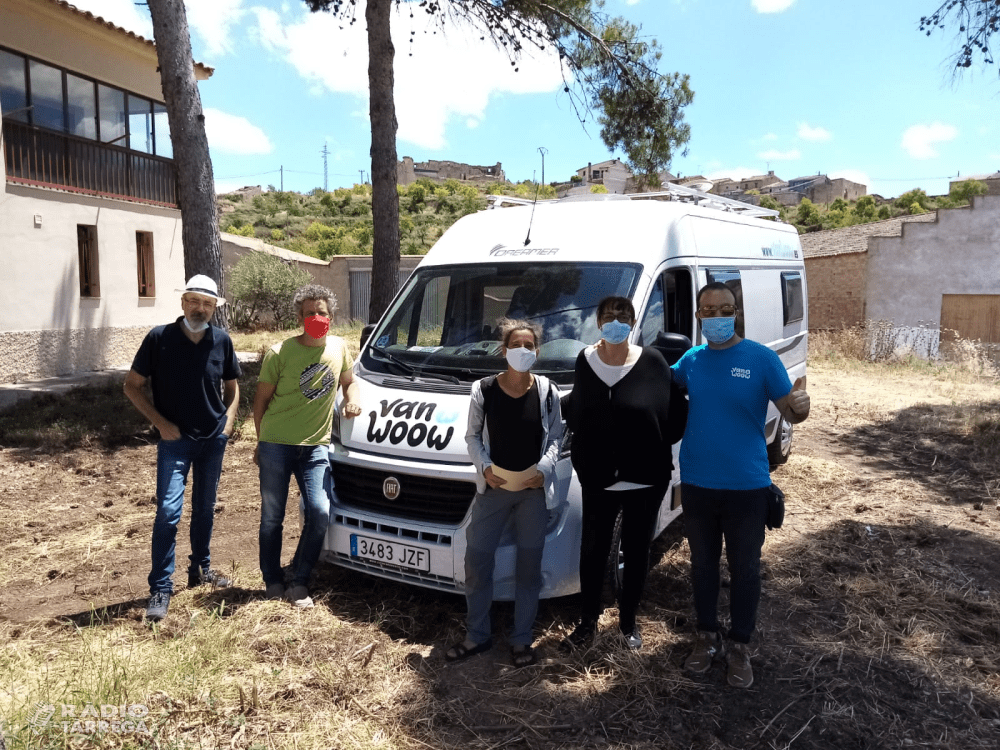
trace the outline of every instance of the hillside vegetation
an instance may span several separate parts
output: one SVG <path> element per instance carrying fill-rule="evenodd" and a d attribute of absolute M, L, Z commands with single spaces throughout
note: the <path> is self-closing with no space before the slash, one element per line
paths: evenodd
<path fill-rule="evenodd" d="M 335 255 L 371 254 L 373 234 L 370 184 L 357 184 L 350 188 L 341 188 L 328 192 L 318 188 L 306 194 L 272 190 L 247 200 L 236 193 L 219 196 L 220 229 L 225 232 L 261 239 L 271 244 L 325 260 Z M 406 255 L 425 254 L 446 230 L 461 217 L 485 208 L 487 194 L 499 194 L 534 198 L 546 199 L 556 197 L 556 189 L 550 185 L 537 186 L 531 182 L 478 184 L 451 179 L 441 182 L 423 178 L 410 185 L 397 187 L 400 201 L 400 253 Z M 878 204 L 874 196 L 864 196 L 856 201 L 836 200 L 829 204 L 815 204 L 806 199 L 794 207 L 781 206 L 770 196 L 761 196 L 760 206 L 780 210 L 782 221 L 794 225 L 800 233 L 832 229 L 969 204 L 972 196 L 986 194 L 986 183 L 970 180 L 955 185 L 948 196 L 929 196 L 921 189 L 910 190 L 892 201 Z"/>
<path fill-rule="evenodd" d="M 220 229 L 225 232 L 262 239 L 271 244 L 322 259 L 337 255 L 370 254 L 372 250 L 373 228 L 370 184 L 357 184 L 350 188 L 339 188 L 329 193 L 318 188 L 307 194 L 272 190 L 247 200 L 235 194 L 219 196 Z M 405 255 L 425 254 L 447 228 L 463 216 L 484 209 L 488 194 L 506 194 L 534 198 L 536 188 L 533 183 L 493 183 L 482 185 L 451 179 L 439 183 L 423 178 L 412 184 L 397 187 L 400 203 L 400 252 Z M 555 189 L 549 186 L 538 188 L 538 198 L 555 198 Z"/>

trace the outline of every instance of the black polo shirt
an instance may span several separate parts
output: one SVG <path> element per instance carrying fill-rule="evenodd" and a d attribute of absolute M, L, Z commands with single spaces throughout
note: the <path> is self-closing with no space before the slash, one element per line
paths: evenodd
<path fill-rule="evenodd" d="M 223 329 L 210 325 L 197 345 L 187 337 L 182 329 L 183 316 L 173 323 L 154 328 L 146 336 L 132 363 L 132 369 L 140 375 L 150 379 L 154 406 L 167 419 L 176 424 L 183 435 L 193 439 L 205 439 L 217 436 L 225 427 L 226 408 L 223 401 L 222 382 L 236 379 L 242 374 L 231 338 Z"/>

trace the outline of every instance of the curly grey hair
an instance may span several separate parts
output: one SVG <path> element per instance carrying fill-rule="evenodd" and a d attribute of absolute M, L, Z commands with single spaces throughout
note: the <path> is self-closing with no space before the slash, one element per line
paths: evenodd
<path fill-rule="evenodd" d="M 315 284 L 309 284 L 298 289 L 293 297 L 292 304 L 293 309 L 296 316 L 301 315 L 303 305 L 306 300 L 321 300 L 325 301 L 331 315 L 337 306 L 336 298 L 332 291 L 323 286 Z"/>
<path fill-rule="evenodd" d="M 513 333 L 519 331 L 527 331 L 533 334 L 536 349 L 540 348 L 542 341 L 542 329 L 540 325 L 526 320 L 505 318 L 502 318 L 498 324 L 501 343 L 506 347 Z"/>

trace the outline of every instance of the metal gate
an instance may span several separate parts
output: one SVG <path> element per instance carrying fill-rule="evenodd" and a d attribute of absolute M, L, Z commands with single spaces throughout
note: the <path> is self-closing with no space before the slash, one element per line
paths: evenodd
<path fill-rule="evenodd" d="M 352 320 L 368 321 L 369 310 L 371 297 L 371 269 L 361 269 L 349 271 L 350 301 L 350 316 Z M 413 271 L 400 268 L 399 272 L 397 289 L 401 288 Z"/>

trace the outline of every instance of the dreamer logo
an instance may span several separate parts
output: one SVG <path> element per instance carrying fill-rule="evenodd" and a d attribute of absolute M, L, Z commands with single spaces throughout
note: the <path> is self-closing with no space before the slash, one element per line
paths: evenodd
<path fill-rule="evenodd" d="M 733 367 L 731 370 L 731 376 L 736 378 L 751 379 L 751 372 L 749 368 L 745 368 Z"/>

